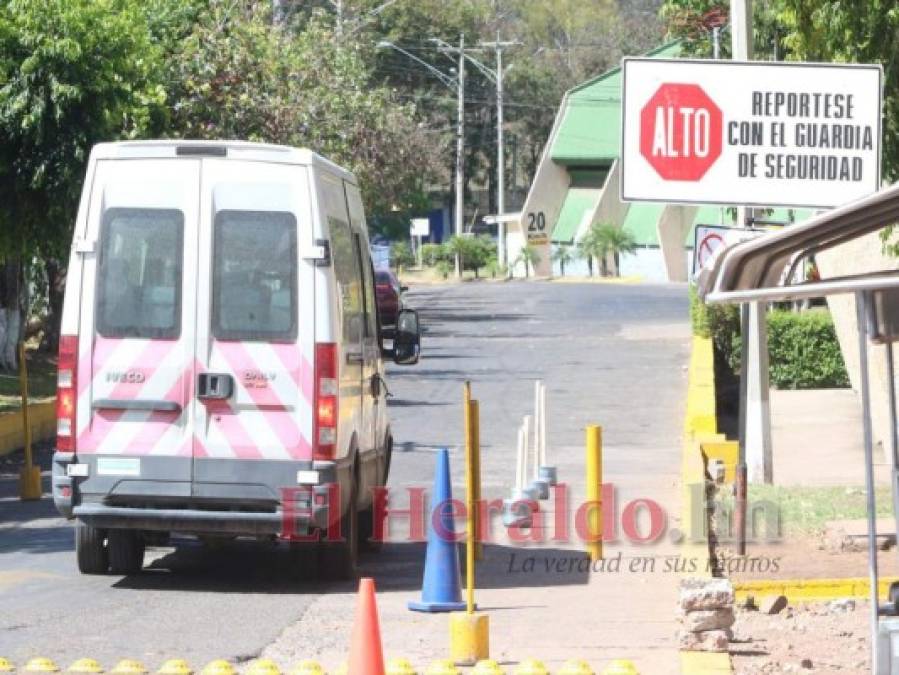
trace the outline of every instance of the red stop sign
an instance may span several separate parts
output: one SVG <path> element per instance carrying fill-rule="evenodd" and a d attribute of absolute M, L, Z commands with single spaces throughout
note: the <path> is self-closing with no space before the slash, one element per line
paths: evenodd
<path fill-rule="evenodd" d="M 641 110 L 640 131 L 640 152 L 663 179 L 681 181 L 698 181 L 720 156 L 722 147 L 722 112 L 698 84 L 667 83 L 662 84 Z"/>

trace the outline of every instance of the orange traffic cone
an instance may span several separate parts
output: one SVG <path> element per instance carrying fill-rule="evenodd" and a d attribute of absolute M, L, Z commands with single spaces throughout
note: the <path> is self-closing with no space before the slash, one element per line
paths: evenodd
<path fill-rule="evenodd" d="M 364 577 L 360 582 L 350 650 L 348 674 L 353 675 L 385 675 L 385 668 L 380 633 L 378 613 L 376 604 L 374 579 Z"/>

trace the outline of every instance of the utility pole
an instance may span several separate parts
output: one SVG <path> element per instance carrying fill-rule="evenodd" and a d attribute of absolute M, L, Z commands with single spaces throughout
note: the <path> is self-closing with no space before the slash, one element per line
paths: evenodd
<path fill-rule="evenodd" d="M 465 69 L 464 34 L 460 34 L 457 80 L 457 146 L 455 180 L 455 235 L 460 238 L 463 234 L 464 208 L 464 91 Z M 455 271 L 457 279 L 462 277 L 461 257 L 458 248 L 455 257 Z"/>
<path fill-rule="evenodd" d="M 495 42 L 481 42 L 482 47 L 495 49 L 496 67 L 495 79 L 497 104 L 497 212 L 500 217 L 505 213 L 505 170 L 504 147 L 504 114 L 503 81 L 504 74 L 503 63 L 503 49 L 519 44 L 511 41 L 501 41 L 498 30 Z M 500 265 L 505 265 L 507 260 L 506 249 L 506 226 L 501 217 L 498 222 L 498 261 Z"/>
<path fill-rule="evenodd" d="M 748 481 L 769 483 L 773 481 L 770 421 L 766 307 L 761 301 L 741 304 L 741 321 L 742 349 L 740 391 L 740 432 L 739 453 L 736 480 L 736 521 L 738 555 L 745 555 Z M 750 60 L 752 56 L 752 0 L 731 0 L 731 27 L 733 60 Z M 748 228 L 751 224 L 751 209 L 739 205 L 737 209 L 738 224 Z"/>

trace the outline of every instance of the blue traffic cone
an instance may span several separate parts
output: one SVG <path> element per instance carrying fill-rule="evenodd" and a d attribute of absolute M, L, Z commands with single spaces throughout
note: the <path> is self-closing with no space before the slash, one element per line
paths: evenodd
<path fill-rule="evenodd" d="M 452 540 L 454 533 L 454 524 L 452 516 L 449 452 L 445 447 L 438 451 L 435 475 L 428 522 L 428 539 L 421 601 L 409 601 L 408 606 L 410 610 L 429 612 L 444 612 L 464 610 L 467 606 L 462 600 L 459 557 L 456 543 Z M 439 508 L 439 521 L 442 525 L 443 534 L 450 536 L 442 537 L 433 527 L 434 519 L 433 514 Z"/>

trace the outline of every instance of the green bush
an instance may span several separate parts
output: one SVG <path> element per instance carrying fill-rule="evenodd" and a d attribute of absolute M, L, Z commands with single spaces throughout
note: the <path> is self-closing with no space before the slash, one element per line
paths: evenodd
<path fill-rule="evenodd" d="M 826 310 L 814 310 L 800 313 L 776 308 L 768 313 L 769 378 L 772 386 L 781 389 L 837 388 L 849 386 L 849 381 L 830 313 Z M 735 374 L 740 371 L 741 359 L 740 313 L 739 305 L 706 305 L 698 300 L 691 286 L 691 319 L 694 335 L 712 338 L 716 352 L 721 358 L 715 362 L 727 364 Z"/>
<path fill-rule="evenodd" d="M 837 339 L 831 315 L 828 311 L 808 311 L 801 313 L 774 309 L 768 315 L 768 335 L 771 384 L 780 389 L 800 389 L 845 387 L 849 386 L 848 376 Z"/>
<path fill-rule="evenodd" d="M 432 267 L 437 265 L 441 261 L 448 261 L 452 260 L 452 253 L 448 251 L 443 244 L 426 243 L 422 245 L 422 263 L 426 266 Z"/>

